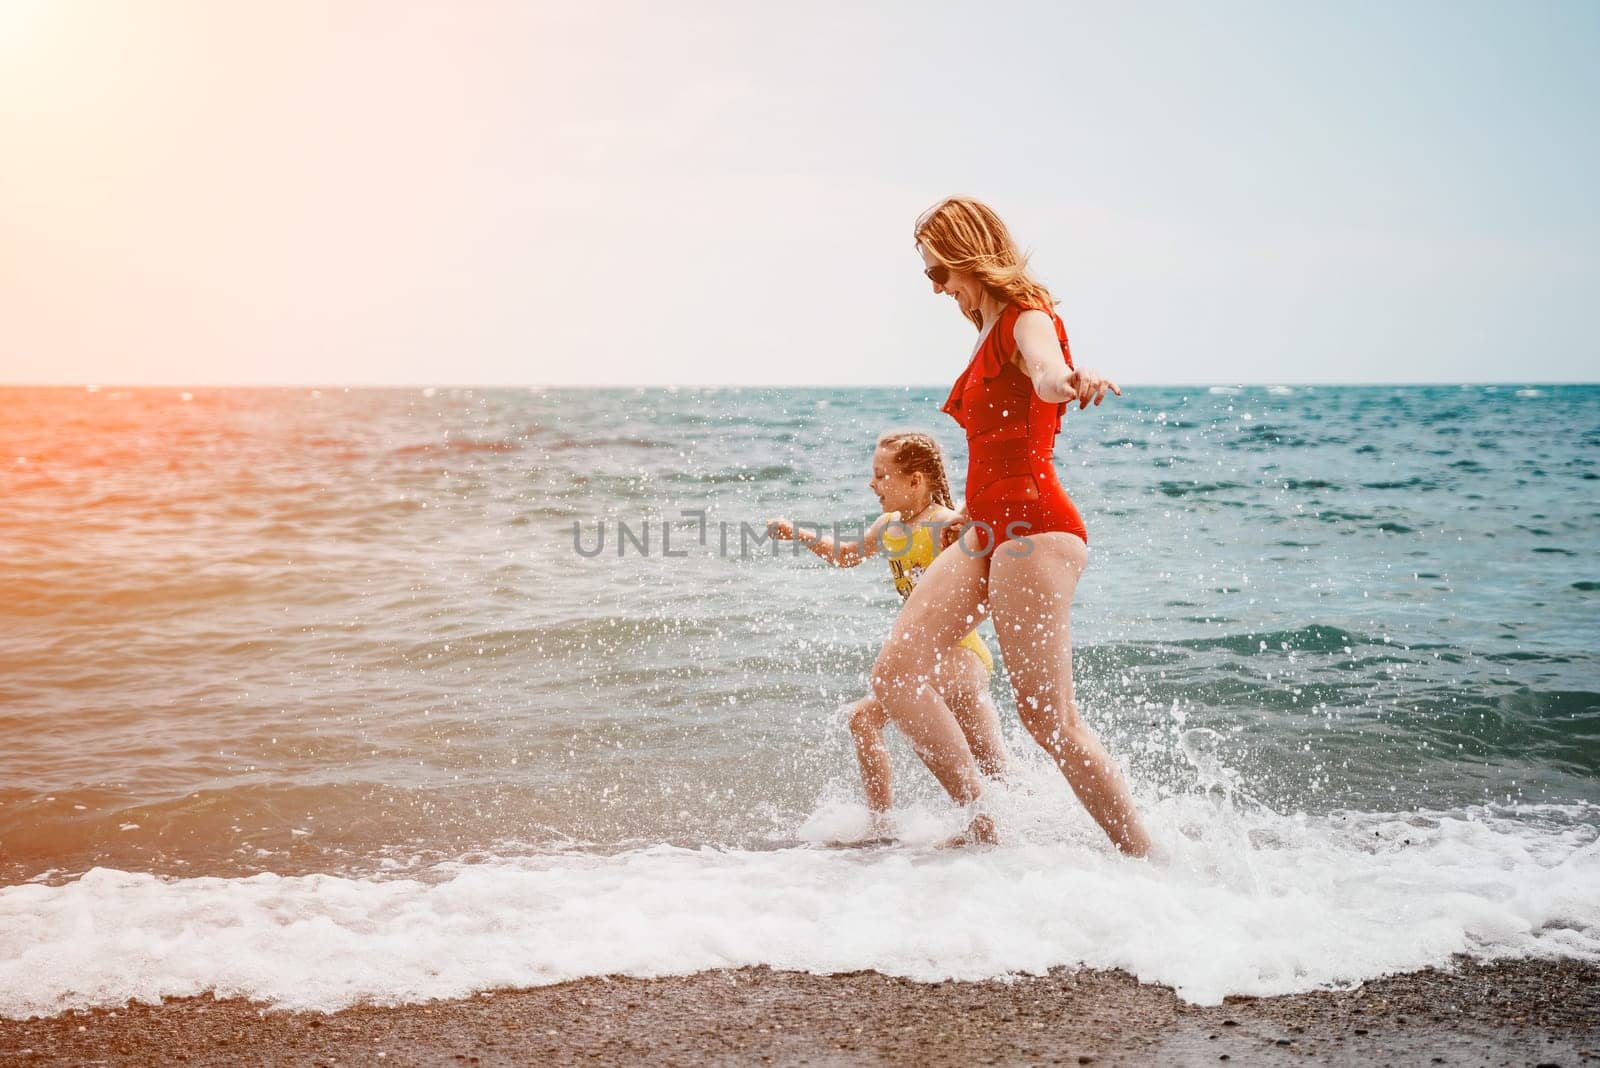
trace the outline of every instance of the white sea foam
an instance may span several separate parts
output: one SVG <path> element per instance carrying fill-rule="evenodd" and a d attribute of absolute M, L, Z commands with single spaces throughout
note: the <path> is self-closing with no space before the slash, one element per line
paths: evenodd
<path fill-rule="evenodd" d="M 252 998 L 280 1008 L 330 1010 L 357 1003 L 396 1004 L 603 975 L 654 977 L 753 964 L 823 974 L 868 969 L 918 980 L 978 980 L 1069 966 L 1121 968 L 1203 1004 L 1232 993 L 1266 995 L 1337 986 L 1448 962 L 1453 955 L 1600 957 L 1600 858 L 1595 807 L 1421 815 L 1343 814 L 1321 819 L 1235 812 L 1215 798 L 1171 798 L 1150 812 L 1164 861 L 1122 860 L 1090 835 L 961 852 L 911 845 L 849 850 L 803 845 L 760 851 L 656 847 L 609 856 L 563 853 L 441 865 L 408 878 L 279 877 L 167 879 L 99 868 L 64 886 L 26 884 L 0 889 L 0 1014 L 14 1018 L 204 993 Z M 850 836 L 866 815 L 833 804 L 812 819 L 807 834 Z M 910 813 L 910 838 L 928 842 L 944 830 L 937 815 Z"/>

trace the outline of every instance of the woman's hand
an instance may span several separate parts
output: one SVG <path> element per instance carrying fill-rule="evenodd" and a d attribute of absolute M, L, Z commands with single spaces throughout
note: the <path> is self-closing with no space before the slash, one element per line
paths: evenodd
<path fill-rule="evenodd" d="M 941 551 L 955 544 L 972 521 L 963 501 L 957 514 L 940 528 Z"/>
<path fill-rule="evenodd" d="M 792 522 L 783 518 L 774 518 L 769 520 L 767 527 L 768 536 L 774 540 L 793 540 L 796 536 Z"/>
<path fill-rule="evenodd" d="M 1091 403 L 1098 406 L 1108 391 L 1120 397 L 1121 393 L 1116 383 L 1087 368 L 1076 371 L 1070 384 L 1075 396 L 1067 400 L 1076 399 L 1081 411 Z"/>

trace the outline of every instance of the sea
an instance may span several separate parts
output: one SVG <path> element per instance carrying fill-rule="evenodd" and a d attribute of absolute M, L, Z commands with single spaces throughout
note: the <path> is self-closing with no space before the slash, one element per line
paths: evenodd
<path fill-rule="evenodd" d="M 839 569 L 760 536 L 776 514 L 849 530 L 875 517 L 870 455 L 882 430 L 924 426 L 942 440 L 959 494 L 965 447 L 935 388 L 413 389 L 9 388 L 0 391 L 0 1016 L 18 1018 L 208 993 L 294 1010 L 404 1004 L 596 976 L 665 976 L 752 965 L 829 974 L 868 970 L 918 981 L 1010 979 L 1060 968 L 1120 968 L 1193 1002 L 1341 987 L 1466 958 L 1600 958 L 1600 386 L 1142 387 L 1065 418 L 1056 466 L 1089 526 L 1090 562 L 1074 603 L 1075 676 L 1082 711 L 1126 772 L 1158 850 L 1151 861 L 1119 857 L 1017 722 L 1002 660 L 994 684 L 1012 767 L 985 795 L 1003 836 L 998 847 L 942 848 L 963 819 L 897 736 L 894 841 L 873 841 L 845 722 L 900 604 L 882 560 Z"/>

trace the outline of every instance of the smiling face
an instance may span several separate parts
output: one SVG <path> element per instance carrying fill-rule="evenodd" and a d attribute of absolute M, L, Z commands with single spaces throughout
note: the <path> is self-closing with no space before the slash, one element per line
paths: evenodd
<path fill-rule="evenodd" d="M 977 277 L 969 272 L 946 268 L 948 276 L 944 283 L 932 282 L 934 292 L 947 295 L 954 299 L 963 314 L 969 316 L 978 311 L 984 295 L 984 287 Z M 923 260 L 925 269 L 945 266 L 926 246 L 918 244 L 918 250 Z"/>
<path fill-rule="evenodd" d="M 880 446 L 875 450 L 872 462 L 873 476 L 869 486 L 878 498 L 883 512 L 899 511 L 906 519 L 925 509 L 931 497 L 931 488 L 927 477 L 920 471 L 907 472 L 897 464 L 892 447 Z"/>

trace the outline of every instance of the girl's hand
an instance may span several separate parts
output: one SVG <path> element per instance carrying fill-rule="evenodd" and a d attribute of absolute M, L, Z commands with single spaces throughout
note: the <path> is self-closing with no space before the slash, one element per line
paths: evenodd
<path fill-rule="evenodd" d="M 792 524 L 789 520 L 781 518 L 770 519 L 767 526 L 768 536 L 774 540 L 793 540 L 796 535 Z"/>
<path fill-rule="evenodd" d="M 1108 390 L 1120 397 L 1121 393 L 1116 383 L 1090 370 L 1082 369 L 1076 372 L 1072 384 L 1080 410 L 1085 409 L 1091 402 L 1098 407 Z"/>

